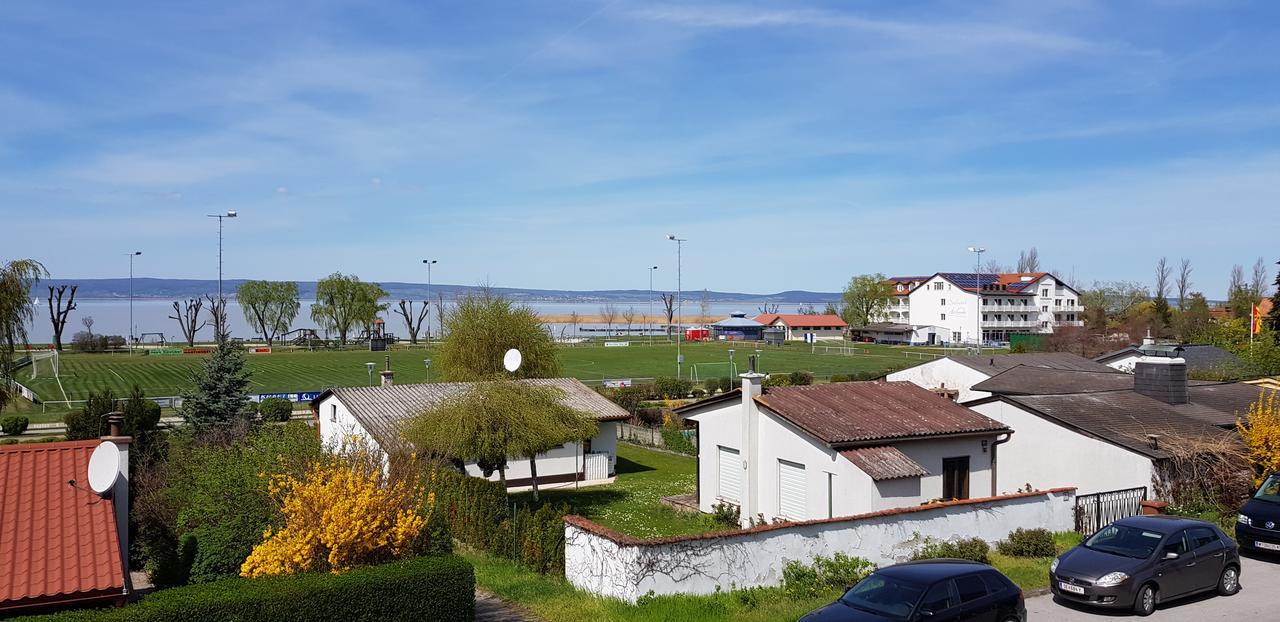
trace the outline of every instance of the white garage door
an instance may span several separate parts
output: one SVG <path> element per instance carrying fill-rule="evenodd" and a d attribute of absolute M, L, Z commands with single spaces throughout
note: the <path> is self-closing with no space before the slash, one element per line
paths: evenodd
<path fill-rule="evenodd" d="M 806 520 L 806 501 L 805 469 L 803 465 L 779 459 L 778 465 L 779 499 L 779 515 L 783 518 L 790 520 Z"/>
<path fill-rule="evenodd" d="M 741 478 L 742 466 L 738 450 L 718 446 L 718 483 L 717 494 L 719 498 L 736 504 L 740 502 Z"/>

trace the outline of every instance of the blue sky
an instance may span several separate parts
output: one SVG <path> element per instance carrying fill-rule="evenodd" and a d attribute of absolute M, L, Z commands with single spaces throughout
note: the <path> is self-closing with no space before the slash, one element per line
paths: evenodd
<path fill-rule="evenodd" d="M 139 275 L 199 278 L 216 277 L 216 223 L 203 215 L 235 208 L 242 216 L 226 226 L 226 275 L 233 277 L 312 279 L 339 270 L 371 280 L 426 280 L 419 259 L 437 257 L 436 282 L 578 289 L 647 287 L 647 266 L 659 264 L 656 287 L 674 288 L 675 249 L 665 233 L 685 236 L 684 287 L 740 291 L 837 290 L 856 272 L 916 274 L 971 267 L 966 245 L 981 243 L 998 261 L 1013 262 L 1021 248 L 1037 246 L 1046 266 L 1088 282 L 1098 278 L 1150 281 L 1156 257 L 1192 258 L 1196 288 L 1221 298 L 1231 265 L 1275 254 L 1280 208 L 1280 5 L 1229 1 L 786 2 L 472 1 L 457 2 L 119 3 L 6 2 L 0 20 L 0 205 L 7 228 L 1 258 L 36 256 L 59 278 L 127 275 L 126 251 L 140 248 Z"/>

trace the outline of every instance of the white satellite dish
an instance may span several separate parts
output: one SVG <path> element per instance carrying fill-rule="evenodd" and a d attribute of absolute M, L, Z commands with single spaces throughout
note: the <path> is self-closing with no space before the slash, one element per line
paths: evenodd
<path fill-rule="evenodd" d="M 522 362 L 522 355 L 517 349 L 511 348 L 504 354 L 503 361 L 504 368 L 509 372 L 514 372 L 519 369 Z"/>
<path fill-rule="evenodd" d="M 91 456 L 88 468 L 88 477 L 90 488 L 96 493 L 104 495 L 112 491 L 120 475 L 120 453 L 116 444 L 110 441 L 104 441 L 96 447 Z"/>

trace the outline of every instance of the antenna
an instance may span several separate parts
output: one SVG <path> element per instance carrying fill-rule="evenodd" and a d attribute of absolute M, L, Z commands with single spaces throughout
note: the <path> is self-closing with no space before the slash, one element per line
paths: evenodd
<path fill-rule="evenodd" d="M 104 441 L 96 447 L 91 456 L 88 467 L 88 477 L 90 488 L 96 493 L 105 497 L 113 490 L 120 475 L 120 452 L 116 444 L 110 441 Z"/>
<path fill-rule="evenodd" d="M 518 349 L 512 348 L 505 352 L 503 359 L 503 367 L 509 372 L 514 372 L 518 370 L 522 362 L 522 356 Z"/>

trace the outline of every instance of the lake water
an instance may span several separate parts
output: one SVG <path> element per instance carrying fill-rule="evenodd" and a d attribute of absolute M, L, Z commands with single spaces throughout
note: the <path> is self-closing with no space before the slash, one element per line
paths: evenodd
<path fill-rule="evenodd" d="M 94 318 L 93 333 L 127 335 L 130 315 L 128 300 L 114 299 L 85 299 L 77 301 L 77 308 L 70 314 L 63 341 L 69 343 L 73 334 L 85 330 L 80 319 L 87 317 Z M 133 306 L 134 334 L 162 333 L 167 341 L 178 342 L 182 340 L 179 324 L 168 316 L 175 315 L 171 300 L 155 299 L 134 299 Z M 550 316 L 563 316 L 575 312 L 585 316 L 599 315 L 601 303 L 533 303 L 527 304 L 539 313 Z M 34 343 L 49 343 L 53 337 L 46 302 L 42 300 L 35 310 L 35 324 L 28 327 L 29 340 Z M 251 329 L 240 308 L 233 299 L 228 299 L 228 317 L 233 337 L 251 338 L 257 332 Z M 758 303 L 722 303 L 712 302 L 709 314 L 713 321 L 726 317 L 733 312 L 744 312 L 749 317 L 759 314 Z M 403 338 L 407 336 L 403 320 L 393 309 L 383 314 L 391 332 Z M 317 326 L 310 318 L 311 301 L 302 301 L 302 307 L 294 324 L 294 328 L 309 328 Z M 640 315 L 649 314 L 649 306 L 645 304 L 617 303 L 619 313 L 632 307 L 638 316 L 632 332 L 640 334 Z M 700 312 L 698 300 L 684 299 L 685 324 L 696 324 Z M 573 330 L 560 323 L 551 323 L 550 327 L 555 335 L 570 334 Z M 651 321 L 655 323 L 662 317 L 662 304 L 656 300 L 652 307 Z M 795 313 L 799 305 L 784 304 L 779 306 L 781 313 Z M 207 327 L 199 333 L 198 340 L 212 340 L 212 329 Z M 603 325 L 579 323 L 579 329 L 603 328 Z M 620 316 L 614 329 L 623 329 Z M 437 325 L 433 317 L 431 323 L 434 335 Z M 201 312 L 207 315 L 207 305 Z"/>

